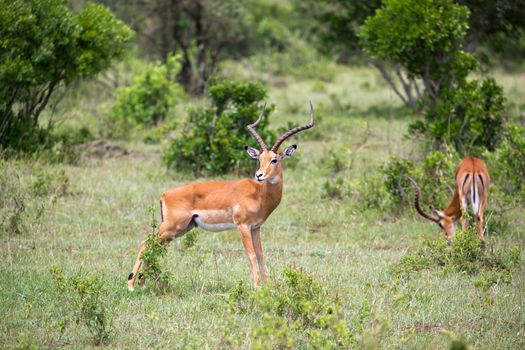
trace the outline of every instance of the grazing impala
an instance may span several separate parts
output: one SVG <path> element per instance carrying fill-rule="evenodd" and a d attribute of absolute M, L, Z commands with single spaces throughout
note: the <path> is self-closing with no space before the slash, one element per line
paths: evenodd
<path fill-rule="evenodd" d="M 264 107 L 256 122 L 247 126 L 247 130 L 255 139 L 261 147 L 260 151 L 251 147 L 245 147 L 246 151 L 251 158 L 258 159 L 260 165 L 254 178 L 228 182 L 218 181 L 190 184 L 169 190 L 163 194 L 160 201 L 162 222 L 158 233 L 162 242 L 167 243 L 171 240 L 184 234 L 193 228 L 198 227 L 208 231 L 220 231 L 238 228 L 244 247 L 249 258 L 255 288 L 259 287 L 259 279 L 257 271 L 257 264 L 261 275 L 262 284 L 267 279 L 263 263 L 263 254 L 261 242 L 261 227 L 281 201 L 283 181 L 281 162 L 286 158 L 291 157 L 297 147 L 293 145 L 285 149 L 282 153 L 278 153 L 279 146 L 287 139 L 298 132 L 314 127 L 314 110 L 310 101 L 310 124 L 296 127 L 283 134 L 269 150 L 265 143 L 255 129 L 264 116 Z M 145 248 L 145 240 L 140 245 L 138 256 L 128 279 L 128 289 L 132 291 L 137 273 L 142 264 L 142 255 Z M 144 280 L 141 273 L 139 279 L 139 284 L 144 287 Z"/>
<path fill-rule="evenodd" d="M 461 161 L 456 172 L 455 178 L 456 186 L 452 200 L 449 205 L 445 210 L 441 211 L 433 209 L 433 212 L 437 217 L 430 216 L 421 209 L 419 202 L 420 189 L 415 181 L 409 177 L 415 189 L 415 207 L 419 214 L 425 218 L 438 224 L 444 231 L 446 237 L 449 242 L 454 234 L 457 220 L 461 219 L 462 228 L 466 229 L 467 223 L 464 217 L 462 219 L 462 212 L 467 209 L 467 202 L 470 201 L 477 224 L 477 231 L 479 239 L 484 240 L 483 217 L 486 205 L 488 191 L 490 180 L 489 174 L 483 161 L 477 158 L 470 157 Z"/>

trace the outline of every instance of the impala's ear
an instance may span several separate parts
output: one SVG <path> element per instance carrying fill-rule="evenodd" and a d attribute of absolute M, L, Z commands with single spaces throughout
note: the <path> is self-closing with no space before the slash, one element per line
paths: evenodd
<path fill-rule="evenodd" d="M 245 149 L 249 156 L 253 159 L 257 159 L 259 158 L 260 152 L 256 149 L 251 147 L 245 146 Z"/>
<path fill-rule="evenodd" d="M 291 157 L 297 148 L 297 145 L 294 144 L 294 145 L 288 147 L 280 154 L 280 158 L 282 159 Z"/>

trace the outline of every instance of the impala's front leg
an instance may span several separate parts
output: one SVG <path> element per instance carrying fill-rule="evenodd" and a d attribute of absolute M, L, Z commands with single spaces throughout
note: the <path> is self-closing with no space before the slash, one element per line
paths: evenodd
<path fill-rule="evenodd" d="M 254 283 L 254 288 L 259 288 L 259 283 L 257 271 L 257 258 L 254 247 L 252 238 L 251 229 L 249 225 L 242 224 L 238 226 L 243 244 L 248 255 L 249 260 L 250 260 L 252 275 Z"/>
<path fill-rule="evenodd" d="M 461 212 L 460 213 L 460 219 L 463 232 L 467 229 L 467 216 L 465 215 L 468 209 L 467 206 L 467 199 L 462 188 L 460 187 L 459 186 L 458 192 L 460 208 Z"/>
<path fill-rule="evenodd" d="M 261 274 L 261 283 L 264 284 L 266 283 L 266 272 L 264 267 L 263 256 L 263 252 L 261 240 L 261 227 L 256 227 L 258 228 L 252 228 L 251 231 L 253 244 L 255 251 L 256 256 L 259 269 L 259 273 Z"/>

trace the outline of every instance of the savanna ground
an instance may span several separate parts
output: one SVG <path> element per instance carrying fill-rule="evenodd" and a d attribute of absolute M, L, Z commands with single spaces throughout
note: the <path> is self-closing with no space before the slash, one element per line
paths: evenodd
<path fill-rule="evenodd" d="M 324 81 L 260 75 L 268 83 L 269 101 L 277 107 L 270 119 L 270 127 L 276 129 L 290 122 L 299 123 L 308 120 L 308 99 L 315 103 L 317 125 L 313 131 L 305 132 L 297 141 L 296 164 L 285 168 L 283 201 L 263 227 L 265 262 L 271 280 L 279 277 L 287 266 L 301 267 L 321 283 L 330 296 L 337 296 L 344 320 L 356 338 L 356 347 L 445 349 L 456 337 L 462 337 L 474 348 L 520 349 L 525 347 L 525 275 L 523 255 L 510 272 L 513 281 L 482 288 L 474 283 L 479 276 L 431 268 L 400 277 L 394 274 L 392 267 L 404 255 L 421 247 L 424 239 L 445 240 L 437 226 L 423 220 L 410 209 L 401 214 L 366 208 L 360 195 L 332 198 L 325 196 L 324 184 L 331 175 L 322 161 L 335 146 L 343 146 L 349 169 L 346 174 L 349 183 L 373 182 L 379 167 L 391 155 L 404 156 L 417 153 L 417 145 L 404 137 L 411 117 L 372 69 L 331 67 Z M 150 230 L 150 206 L 157 212 L 159 195 L 167 189 L 189 182 L 207 180 L 166 168 L 160 159 L 163 146 L 131 142 L 119 145 L 130 150 L 130 154 L 104 158 L 88 157 L 75 166 L 12 160 L 2 163 L 6 174 L 20 174 L 21 191 L 26 191 L 26 207 L 20 233 L 8 232 L 1 237 L 2 258 L 0 265 L 3 286 L 0 290 L 0 343 L 2 348 L 85 348 L 94 346 L 86 327 L 70 315 L 71 303 L 49 271 L 53 265 L 61 266 L 68 275 L 81 271 L 98 276 L 105 282 L 103 299 L 110 320 L 108 348 L 247 348 L 255 346 L 253 329 L 262 322 L 261 312 L 236 312 L 230 307 L 229 294 L 240 282 L 248 291 L 252 285 L 248 260 L 236 231 L 213 233 L 199 231 L 195 245 L 189 249 L 177 242 L 170 244 L 165 264 L 173 277 L 169 291 L 157 294 L 152 288 L 131 293 L 126 290 L 126 282 L 140 242 Z M 487 249 L 497 252 L 517 245 L 524 251 L 523 208 L 513 208 L 511 224 L 503 235 L 488 235 Z M 68 97 L 66 113 L 76 116 L 67 123 L 98 123 L 83 110 L 97 111 L 89 85 L 83 94 Z M 495 72 L 510 101 L 519 102 L 525 94 L 525 75 Z M 224 67 L 225 74 L 254 78 L 240 63 Z M 66 189 L 39 191 L 47 182 L 61 183 Z M 217 174 L 214 178 L 234 179 L 238 176 Z M 68 181 L 57 179 L 63 169 Z M 184 106 L 176 108 L 183 116 Z"/>

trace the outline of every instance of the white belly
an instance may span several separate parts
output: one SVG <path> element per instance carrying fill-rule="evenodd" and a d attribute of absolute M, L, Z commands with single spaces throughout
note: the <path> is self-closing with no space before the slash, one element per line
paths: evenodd
<path fill-rule="evenodd" d="M 236 228 L 236 226 L 233 222 L 231 211 L 213 210 L 195 210 L 193 219 L 197 227 L 201 228 L 208 231 L 217 232 L 228 230 Z"/>

